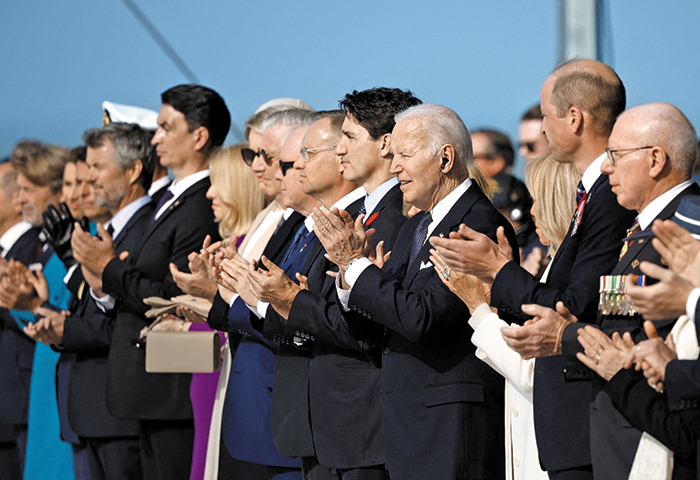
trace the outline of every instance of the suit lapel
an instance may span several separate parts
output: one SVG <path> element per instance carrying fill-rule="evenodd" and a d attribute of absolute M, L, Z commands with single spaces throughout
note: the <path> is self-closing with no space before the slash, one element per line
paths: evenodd
<path fill-rule="evenodd" d="M 143 217 L 148 214 L 153 215 L 153 203 L 152 201 L 142 206 L 137 212 L 135 212 L 132 216 L 114 241 L 114 246 L 116 251 L 118 251 L 124 240 L 128 235 L 129 231 L 136 226 Z"/>
<path fill-rule="evenodd" d="M 429 236 L 439 236 L 448 237 L 451 231 L 457 230 L 464 217 L 470 210 L 476 201 L 484 195 L 481 191 L 476 182 L 472 182 L 470 187 L 467 190 L 457 201 L 440 223 L 436 226 Z M 416 275 L 424 268 L 433 268 L 431 263 L 428 260 L 430 254 L 429 251 L 432 247 L 428 238 L 407 272 L 402 282 L 403 286 L 407 288 L 412 282 Z M 408 255 L 405 260 L 408 261 Z M 408 245 L 409 251 L 411 247 Z"/>

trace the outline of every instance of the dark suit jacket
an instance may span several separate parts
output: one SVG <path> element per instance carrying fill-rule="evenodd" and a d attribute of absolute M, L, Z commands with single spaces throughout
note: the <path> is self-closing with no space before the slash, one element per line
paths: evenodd
<path fill-rule="evenodd" d="M 277 344 L 264 338 L 261 332 L 254 328 L 253 324 L 259 324 L 259 320 L 250 311 L 243 301 L 239 297 L 228 312 L 229 331 L 242 337 L 232 362 L 224 406 L 222 422 L 222 436 L 229 454 L 236 459 L 260 464 L 292 468 L 301 466 L 300 459 L 283 457 L 274 444 L 271 425 L 271 404 L 277 349 Z M 302 215 L 296 212 L 282 224 L 271 238 L 263 253 L 276 263 L 280 264 L 297 231 L 304 219 Z M 307 252 L 293 253 L 300 258 L 292 264 L 300 267 Z M 291 267 L 293 271 L 288 271 L 288 276 L 293 277 L 299 268 Z"/>
<path fill-rule="evenodd" d="M 294 457 L 311 457 L 316 455 L 311 430 L 308 396 L 311 349 L 316 338 L 309 331 L 293 331 L 286 329 L 284 319 L 271 308 L 269 308 L 264 321 L 263 330 L 265 337 L 279 344 L 275 369 L 271 417 L 272 431 L 275 444 L 282 455 Z M 315 241 L 310 247 L 301 274 L 308 277 L 309 288 L 323 282 L 319 274 L 325 251 L 319 241 Z M 351 215 L 356 216 L 362 202 L 362 198 L 346 208 Z M 323 275 L 325 279 L 325 271 L 331 266 L 327 263 Z"/>
<path fill-rule="evenodd" d="M 315 337 L 311 351 L 309 390 L 310 417 L 316 454 L 320 463 L 326 467 L 347 469 L 383 464 L 385 460 L 381 420 L 380 382 L 382 376 L 379 367 L 373 364 L 363 347 L 369 348 L 370 343 L 365 336 L 357 339 L 349 329 L 336 302 L 335 279 L 325 274 L 329 268 L 328 261 L 322 256 L 318 256 L 309 276 L 309 290 L 300 292 L 293 303 L 286 325 L 288 335 L 296 331 L 309 332 Z M 391 250 L 400 229 L 406 219 L 402 212 L 403 202 L 402 194 L 398 185 L 388 191 L 368 218 L 372 223 L 366 227 L 376 229 L 372 239 L 374 245 L 383 239 L 386 252 Z M 373 323 L 373 343 L 380 342 L 385 328 Z"/>
<path fill-rule="evenodd" d="M 419 214 L 405 222 L 397 238 L 390 258 L 382 270 L 372 265 L 361 274 L 352 289 L 348 307 L 365 318 L 388 328 L 382 350 L 382 408 L 387 467 L 392 478 L 407 479 L 435 479 L 502 478 L 505 470 L 503 450 L 503 378 L 475 356 L 476 347 L 469 341 L 473 332 L 468 323 L 469 313 L 467 306 L 442 283 L 429 260 L 431 244 L 427 241 L 409 268 L 408 261 L 415 230 L 424 214 Z M 433 236 L 448 235 L 463 223 L 495 240 L 497 227 L 503 226 L 513 251 L 518 252 L 514 231 L 474 182 L 432 232 Z M 348 322 L 355 322 L 357 315 L 347 315 Z"/>
<path fill-rule="evenodd" d="M 590 424 L 592 462 L 596 478 L 613 480 L 628 477 L 642 432 L 631 425 L 614 407 L 607 393 L 603 390 L 605 382 L 577 360 L 576 353 L 584 350 L 577 339 L 577 331 L 585 325 L 572 324 L 566 327 L 562 340 L 562 351 L 564 358 L 565 375 L 568 380 L 593 379 L 592 389 L 593 401 L 591 405 Z M 653 247 L 649 239 L 641 239 L 632 243 L 625 254 L 618 262 L 612 271 L 612 275 L 640 274 L 639 265 L 643 260 L 661 265 L 661 256 Z M 628 330 L 638 342 L 646 338 L 642 326 L 644 319 L 640 316 L 604 315 L 598 314 L 593 325 L 598 326 L 609 336 L 615 331 L 621 334 Z M 700 195 L 700 187 L 693 183 L 677 195 L 655 218 L 662 220 L 672 218 L 682 198 L 687 195 Z M 676 318 L 655 322 L 661 337 L 669 333 Z M 581 323 L 587 323 L 591 320 L 583 318 Z"/>
<path fill-rule="evenodd" d="M 191 374 L 146 373 L 144 350 L 133 347 L 131 341 L 138 338 L 140 330 L 151 322 L 143 315 L 149 308 L 141 299 L 151 296 L 169 298 L 182 294 L 170 274 L 169 263 L 173 263 L 181 270 L 187 271 L 189 253 L 200 250 L 204 237 L 209 233 L 214 241 L 219 238 L 211 207 L 211 202 L 204 196 L 211 182 L 206 178 L 194 184 L 166 209 L 156 221 L 147 228 L 138 246 L 124 262 L 115 257 L 106 267 L 103 273 L 103 290 L 118 299 L 119 305 L 108 359 L 107 404 L 110 412 L 119 418 L 163 420 L 193 418 L 189 394 Z"/>
<path fill-rule="evenodd" d="M 19 327 L 9 310 L 0 307 L 0 386 L 0 423 L 15 425 L 27 424 L 28 403 L 30 383 L 34 353 L 35 341 L 27 337 Z M 30 264 L 35 261 L 37 255 L 38 241 L 38 228 L 32 228 L 23 234 L 8 251 L 5 258 L 17 260 L 26 265 Z"/>
<path fill-rule="evenodd" d="M 492 287 L 491 304 L 498 308 L 502 318 L 522 322 L 521 305 L 534 303 L 553 308 L 559 300 L 579 319 L 595 319 L 597 313 L 599 277 L 612 271 L 618 260 L 622 239 L 634 221 L 637 213 L 620 207 L 611 190 L 607 175 L 601 175 L 588 193 L 584 210 L 578 230 L 572 237 L 573 222 L 554 259 L 546 284 L 541 284 L 514 262 L 507 264 L 499 273 Z M 589 423 L 591 391 L 590 382 L 566 382 L 562 356 L 537 358 L 535 365 L 533 404 L 536 435 L 540 460 L 544 469 L 556 471 L 591 465 Z"/>
<path fill-rule="evenodd" d="M 637 429 L 648 433 L 674 452 L 673 479 L 689 479 L 698 478 L 697 465 L 698 450 L 697 442 L 700 437 L 700 411 L 697 407 L 675 410 L 670 407 L 670 399 L 666 392 L 661 394 L 650 388 L 641 372 L 622 369 L 605 385 L 605 391 L 614 405 L 630 422 Z M 698 364 L 697 359 L 684 362 Z M 671 393 L 667 384 L 667 392 Z M 695 374 L 695 381 L 699 378 Z"/>
<path fill-rule="evenodd" d="M 106 398 L 109 348 L 114 327 L 116 312 L 106 314 L 100 310 L 90 296 L 89 286 L 79 288 L 80 297 L 74 296 L 75 304 L 65 322 L 62 348 L 63 352 L 75 354 L 76 358 L 71 367 L 68 391 L 68 419 L 74 432 L 82 437 L 113 437 L 136 436 L 138 431 L 136 422 L 117 418 L 108 411 Z M 152 202 L 140 209 L 132 216 L 117 237 L 114 244 L 117 254 L 127 251 L 132 252 L 139 244 L 153 214 L 154 206 Z"/>

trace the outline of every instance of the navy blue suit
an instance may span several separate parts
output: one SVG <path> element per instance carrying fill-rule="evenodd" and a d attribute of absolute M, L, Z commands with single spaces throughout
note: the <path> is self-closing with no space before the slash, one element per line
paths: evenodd
<path fill-rule="evenodd" d="M 35 346 L 35 342 L 23 333 L 10 311 L 0 307 L 0 385 L 4 386 L 0 390 L 0 471 L 4 471 L 8 478 L 21 478 L 24 464 L 24 455 L 26 446 L 27 420 L 30 383 Z M 31 228 L 18 239 L 5 255 L 5 259 L 15 259 L 26 265 L 31 263 L 36 259 L 38 240 L 38 228 Z M 34 321 L 33 315 L 28 314 L 27 320 Z"/>
<path fill-rule="evenodd" d="M 229 323 L 229 331 L 240 333 L 242 337 L 233 359 L 225 401 L 222 422 L 222 435 L 229 454 L 236 459 L 271 466 L 301 468 L 301 461 L 297 458 L 284 457 L 277 449 L 273 441 L 271 422 L 271 407 L 274 375 L 276 362 L 277 344 L 264 338 L 261 332 L 255 329 L 252 324 L 258 319 L 253 316 L 243 300 L 238 298 L 233 304 L 228 313 Z M 285 272 L 289 278 L 295 280 L 295 274 L 300 271 L 310 248 L 318 241 L 312 232 L 300 237 L 298 247 L 292 250 L 294 236 L 289 236 L 296 231 L 289 229 L 280 229 L 275 235 L 288 239 L 288 248 L 273 258 Z M 304 228 L 302 222 L 296 229 Z M 266 249 L 265 255 L 273 252 Z"/>
<path fill-rule="evenodd" d="M 390 259 L 381 270 L 373 265 L 364 270 L 353 286 L 349 301 L 348 323 L 372 321 L 387 328 L 382 345 L 378 345 L 382 364 L 381 377 L 383 424 L 387 468 L 392 479 L 440 479 L 503 478 L 505 468 L 503 434 L 503 378 L 475 356 L 476 347 L 469 341 L 473 332 L 468 323 L 469 311 L 466 305 L 443 284 L 429 261 L 430 242 L 426 242 L 412 264 L 408 266 L 415 231 L 424 214 L 419 214 L 405 222 L 396 240 Z M 433 236 L 447 236 L 463 223 L 495 240 L 497 227 L 502 226 L 514 252 L 518 252 L 515 234 L 510 225 L 473 181 L 470 186 L 432 232 Z"/>
<path fill-rule="evenodd" d="M 580 224 L 575 234 L 573 222 L 552 263 L 546 284 L 541 284 L 515 262 L 508 263 L 499 273 L 492 287 L 491 304 L 498 308 L 501 317 L 522 323 L 524 316 L 520 308 L 521 304 L 540 304 L 554 309 L 557 302 L 561 301 L 579 319 L 593 319 L 597 316 L 599 277 L 610 273 L 618 262 L 622 239 L 637 213 L 621 208 L 612 192 L 606 175 L 600 175 L 588 193 Z M 590 381 L 566 382 L 562 355 L 537 358 L 535 367 L 533 404 L 537 443 L 542 466 L 550 472 L 578 468 L 589 469 L 591 464 L 589 426 L 591 387 Z"/>

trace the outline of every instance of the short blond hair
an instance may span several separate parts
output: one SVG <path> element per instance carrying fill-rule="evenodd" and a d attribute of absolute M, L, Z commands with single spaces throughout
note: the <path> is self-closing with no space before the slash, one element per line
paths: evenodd
<path fill-rule="evenodd" d="M 549 247 L 549 256 L 552 258 L 567 234 L 576 205 L 576 190 L 580 177 L 573 164 L 557 162 L 551 152 L 547 153 L 528 162 L 525 169 L 525 176 L 526 184 L 535 203 L 534 208 L 537 225 L 551 243 Z"/>
<path fill-rule="evenodd" d="M 217 152 L 212 158 L 209 165 L 211 181 L 220 199 L 230 210 L 219 224 L 219 232 L 222 238 L 227 239 L 244 235 L 250 228 L 255 217 L 262 209 L 265 203 L 264 193 L 259 189 L 257 180 L 252 170 L 245 162 L 240 151 L 248 147 L 248 143 L 240 143 Z"/>

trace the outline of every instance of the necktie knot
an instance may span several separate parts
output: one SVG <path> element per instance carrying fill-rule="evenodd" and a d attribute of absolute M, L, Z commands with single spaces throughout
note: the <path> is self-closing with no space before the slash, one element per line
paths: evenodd
<path fill-rule="evenodd" d="M 154 223 L 157 218 L 158 213 L 166 203 L 174 197 L 174 195 L 171 190 L 167 190 L 161 198 L 157 205 L 150 223 Z"/>
<path fill-rule="evenodd" d="M 577 187 L 576 194 L 576 200 L 577 206 L 581 201 L 586 193 L 586 191 L 582 182 L 583 181 L 580 181 Z"/>

